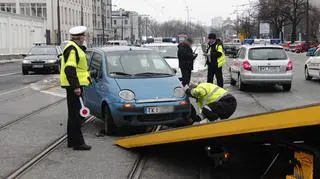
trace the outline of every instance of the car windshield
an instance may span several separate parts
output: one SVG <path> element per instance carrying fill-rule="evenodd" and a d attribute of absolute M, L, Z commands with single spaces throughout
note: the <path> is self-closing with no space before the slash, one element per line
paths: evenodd
<path fill-rule="evenodd" d="M 29 55 L 57 55 L 57 52 L 55 47 L 36 47 L 32 48 L 29 52 Z"/>
<path fill-rule="evenodd" d="M 131 52 L 133 53 L 127 52 L 129 53 L 124 53 L 106 54 L 107 58 L 107 69 L 109 74 L 112 75 L 127 77 L 130 76 L 130 77 L 161 76 L 173 76 L 174 74 L 173 70 L 169 66 L 163 59 L 160 55 L 156 53 L 142 52 Z"/>
<path fill-rule="evenodd" d="M 249 59 L 252 60 L 283 60 L 287 59 L 287 56 L 284 50 L 280 48 L 254 48 L 249 50 Z"/>
<path fill-rule="evenodd" d="M 153 46 L 149 47 L 146 47 L 152 49 L 160 53 L 160 55 L 161 55 L 165 58 L 178 58 L 177 55 L 178 47 L 176 46 Z"/>

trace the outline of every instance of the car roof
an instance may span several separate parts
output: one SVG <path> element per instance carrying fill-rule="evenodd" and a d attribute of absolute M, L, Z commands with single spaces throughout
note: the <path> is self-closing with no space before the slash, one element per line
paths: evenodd
<path fill-rule="evenodd" d="M 145 44 L 142 46 L 150 47 L 165 46 L 177 46 L 179 45 L 175 43 L 165 42 L 163 43 L 155 43 Z"/>
<path fill-rule="evenodd" d="M 256 44 L 252 45 L 245 45 L 241 46 L 244 47 L 248 49 L 261 48 L 278 48 L 282 49 L 284 48 L 280 45 L 274 45 L 266 44 L 268 45 L 259 44 Z"/>
<path fill-rule="evenodd" d="M 97 50 L 105 52 L 115 52 L 132 51 L 152 51 L 151 49 L 139 47 L 131 46 L 106 46 L 108 47 L 103 47 L 91 48 L 87 50 Z"/>

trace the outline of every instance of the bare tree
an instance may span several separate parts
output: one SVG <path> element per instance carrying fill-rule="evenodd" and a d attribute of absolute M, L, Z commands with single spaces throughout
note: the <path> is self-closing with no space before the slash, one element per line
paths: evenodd
<path fill-rule="evenodd" d="M 291 40 L 292 42 L 296 41 L 297 37 L 297 27 L 299 24 L 305 17 L 307 11 L 306 10 L 306 1 L 304 0 L 289 0 L 284 3 L 283 5 L 284 7 L 281 11 L 281 16 L 284 18 L 288 19 L 292 26 L 291 35 Z"/>

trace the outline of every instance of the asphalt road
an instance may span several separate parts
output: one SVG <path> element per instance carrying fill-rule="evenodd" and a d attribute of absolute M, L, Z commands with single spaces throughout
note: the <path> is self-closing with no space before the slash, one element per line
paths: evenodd
<path fill-rule="evenodd" d="M 95 132 L 99 130 L 103 125 L 101 121 L 97 120 L 92 123 L 84 126 L 83 130 L 86 142 L 94 147 L 91 151 L 81 152 L 76 152 L 67 148 L 65 144 L 60 147 L 23 176 L 22 178 L 120 178 L 126 178 L 137 156 L 136 152 L 122 149 L 112 144 L 114 137 L 96 137 Z M 65 132 L 65 118 L 66 114 L 65 103 L 61 103 L 5 130 L 0 131 L 0 145 L 3 145 L 0 158 L 6 162 L 1 162 L 0 167 L 0 176 L 4 177 L 8 173 L 34 155 L 47 144 Z M 289 53 L 290 58 L 294 61 L 294 77 L 292 91 L 288 92 L 283 92 L 280 87 L 275 86 L 268 87 L 264 86 L 252 87 L 248 92 L 242 92 L 230 85 L 226 85 L 227 89 L 236 96 L 239 104 L 236 113 L 231 117 L 236 117 L 283 109 L 305 105 L 309 104 L 318 103 L 319 99 L 318 90 L 319 80 L 309 81 L 304 80 L 304 72 L 303 65 L 306 59 L 305 54 L 295 54 Z M 144 167 L 141 178 L 200 178 L 202 169 L 201 161 L 198 161 L 182 152 L 162 153 L 162 151 L 159 151 L 150 153 Z M 0 102 L 2 102 L 0 109 L 1 121 L 10 118 L 14 119 L 18 116 L 48 103 L 50 103 L 62 98 L 45 94 L 28 88 L 21 91 L 0 95 Z M 20 70 L 20 66 L 12 64 L 7 64 L 7 67 L 0 65 L 0 90 L 3 91 L 22 87 L 29 83 L 24 82 L 32 82 L 49 78 L 57 78 L 57 76 L 47 75 L 39 75 L 21 76 L 21 74 L 5 75 L 1 76 L 1 74 L 9 74 Z M 205 71 L 193 73 L 193 80 L 198 81 L 204 81 L 206 77 Z M 51 94 L 65 95 L 59 87 L 45 90 Z M 224 68 L 224 75 L 226 83 L 230 82 L 227 68 Z M 21 92 L 24 93 L 33 94 L 21 96 Z M 6 83 L 10 83 L 8 87 L 3 87 Z M 25 151 L 24 148 L 30 148 Z M 7 114 L 9 110 L 11 113 Z M 13 99 L 19 97 L 19 99 Z"/>

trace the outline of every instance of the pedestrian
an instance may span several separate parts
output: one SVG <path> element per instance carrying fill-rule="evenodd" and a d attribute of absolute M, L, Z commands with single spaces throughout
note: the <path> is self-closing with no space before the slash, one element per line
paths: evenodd
<path fill-rule="evenodd" d="M 191 73 L 193 69 L 194 60 L 196 59 L 198 55 L 193 52 L 192 48 L 193 40 L 190 38 L 186 38 L 185 40 L 178 45 L 178 51 L 179 67 L 181 71 L 182 75 L 182 85 L 184 86 L 189 85 L 191 77 Z"/>
<path fill-rule="evenodd" d="M 191 116 L 195 122 L 205 123 L 211 121 L 227 119 L 234 113 L 237 107 L 237 102 L 235 97 L 224 89 L 214 84 L 210 83 L 201 83 L 198 85 L 191 84 L 189 88 L 186 93 L 191 97 L 196 99 L 197 103 L 198 110 L 193 108 Z"/>
<path fill-rule="evenodd" d="M 87 145 L 84 140 L 81 130 L 81 127 L 83 119 L 80 114 L 81 105 L 79 97 L 82 97 L 83 87 L 90 85 L 90 75 L 88 71 L 87 61 L 86 52 L 85 54 L 86 47 L 84 46 L 85 42 L 85 35 L 87 28 L 84 26 L 78 26 L 70 29 L 69 32 L 71 36 L 71 40 L 70 40 L 64 49 L 61 61 L 61 67 L 60 78 L 61 86 L 66 89 L 67 96 L 68 118 L 67 130 L 68 140 L 68 147 L 73 147 L 74 150 L 90 150 L 91 146 Z"/>
<path fill-rule="evenodd" d="M 208 45 L 209 48 L 207 50 L 205 55 L 208 57 L 207 60 L 208 69 L 207 80 L 208 83 L 213 83 L 214 75 L 216 75 L 217 83 L 218 86 L 222 88 L 223 88 L 223 77 L 222 68 L 226 61 L 225 56 L 223 44 L 221 40 L 216 38 L 216 36 L 214 33 L 210 33 L 208 37 L 209 40 Z"/>

